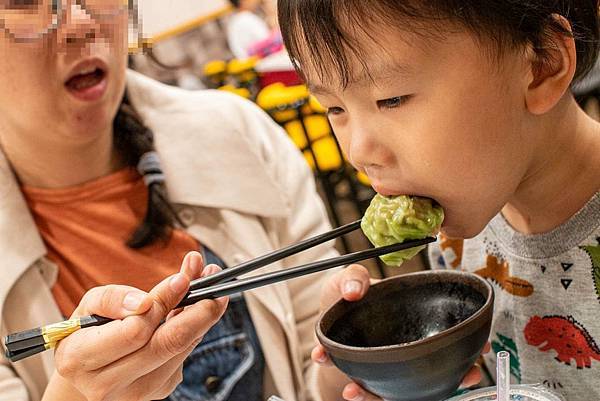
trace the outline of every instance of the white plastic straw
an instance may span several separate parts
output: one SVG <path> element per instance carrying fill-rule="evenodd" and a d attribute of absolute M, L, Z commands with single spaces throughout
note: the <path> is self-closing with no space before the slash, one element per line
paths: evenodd
<path fill-rule="evenodd" d="M 510 354 L 505 351 L 501 351 L 497 353 L 497 401 L 510 401 Z"/>

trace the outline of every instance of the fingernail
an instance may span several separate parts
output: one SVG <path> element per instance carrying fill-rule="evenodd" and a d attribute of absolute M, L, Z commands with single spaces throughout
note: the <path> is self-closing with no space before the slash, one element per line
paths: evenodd
<path fill-rule="evenodd" d="M 190 268 L 194 277 L 198 277 L 198 275 L 200 275 L 202 267 L 202 258 L 198 255 L 194 255 L 196 256 L 191 257 L 190 264 Z"/>
<path fill-rule="evenodd" d="M 203 277 L 206 277 L 214 274 L 218 272 L 219 270 L 219 268 L 217 266 L 213 265 L 208 265 L 204 270 L 202 274 Z"/>
<path fill-rule="evenodd" d="M 350 401 L 363 401 L 365 397 L 364 396 L 362 393 L 358 393 L 354 398 L 347 400 Z"/>
<path fill-rule="evenodd" d="M 354 280 L 348 280 L 344 285 L 344 286 L 343 290 L 345 295 L 351 294 L 353 293 L 360 294 L 362 290 L 362 284 L 360 281 Z"/>
<path fill-rule="evenodd" d="M 327 357 L 325 355 L 321 355 L 321 356 L 317 358 L 317 362 L 322 364 L 326 362 L 327 361 Z"/>
<path fill-rule="evenodd" d="M 137 311 L 139 308 L 145 296 L 144 294 L 139 292 L 134 291 L 130 291 L 132 292 L 127 293 L 124 299 L 122 304 L 125 309 L 131 311 Z"/>
<path fill-rule="evenodd" d="M 188 282 L 182 273 L 178 273 L 170 279 L 169 284 L 169 285 L 172 290 L 173 291 L 178 294 L 182 292 L 186 289 L 187 289 L 188 283 Z"/>

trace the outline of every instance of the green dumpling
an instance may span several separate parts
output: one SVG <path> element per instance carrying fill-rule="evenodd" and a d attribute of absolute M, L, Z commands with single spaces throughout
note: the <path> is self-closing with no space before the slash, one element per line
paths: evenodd
<path fill-rule="evenodd" d="M 410 196 L 384 196 L 377 194 L 372 200 L 362 220 L 361 225 L 362 230 L 373 245 L 377 247 L 401 243 L 406 240 L 426 238 L 437 234 L 444 218 L 444 213 L 442 208 L 430 199 Z M 381 256 L 382 261 L 391 266 L 399 266 L 405 261 L 412 258 L 426 246 L 421 246 Z"/>

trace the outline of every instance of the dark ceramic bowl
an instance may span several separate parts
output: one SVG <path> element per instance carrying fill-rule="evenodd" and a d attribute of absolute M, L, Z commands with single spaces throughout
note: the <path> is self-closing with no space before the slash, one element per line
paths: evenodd
<path fill-rule="evenodd" d="M 387 400 L 406 401 L 439 401 L 451 396 L 458 387 L 464 376 L 474 364 L 488 340 L 493 312 L 494 295 L 491 285 L 481 278 L 473 274 L 451 271 L 427 271 L 390 278 L 373 285 L 365 297 L 359 302 L 340 301 L 324 313 L 317 325 L 317 336 L 338 368 L 371 392 Z"/>

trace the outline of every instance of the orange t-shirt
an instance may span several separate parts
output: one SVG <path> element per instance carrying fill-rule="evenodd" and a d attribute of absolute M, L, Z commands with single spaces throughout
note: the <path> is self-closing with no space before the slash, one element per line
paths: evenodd
<path fill-rule="evenodd" d="M 41 235 L 48 249 L 48 258 L 58 265 L 58 279 L 52 290 L 55 299 L 64 316 L 70 316 L 86 291 L 96 286 L 110 284 L 124 284 L 148 291 L 167 276 L 177 272 L 186 253 L 199 248 L 198 242 L 183 230 L 174 230 L 168 243 L 159 241 L 141 249 L 131 249 L 125 244 L 146 213 L 148 192 L 142 178 L 134 169 L 126 168 L 115 173 L 78 186 L 62 189 L 43 189 L 26 187 L 22 189 Z"/>

